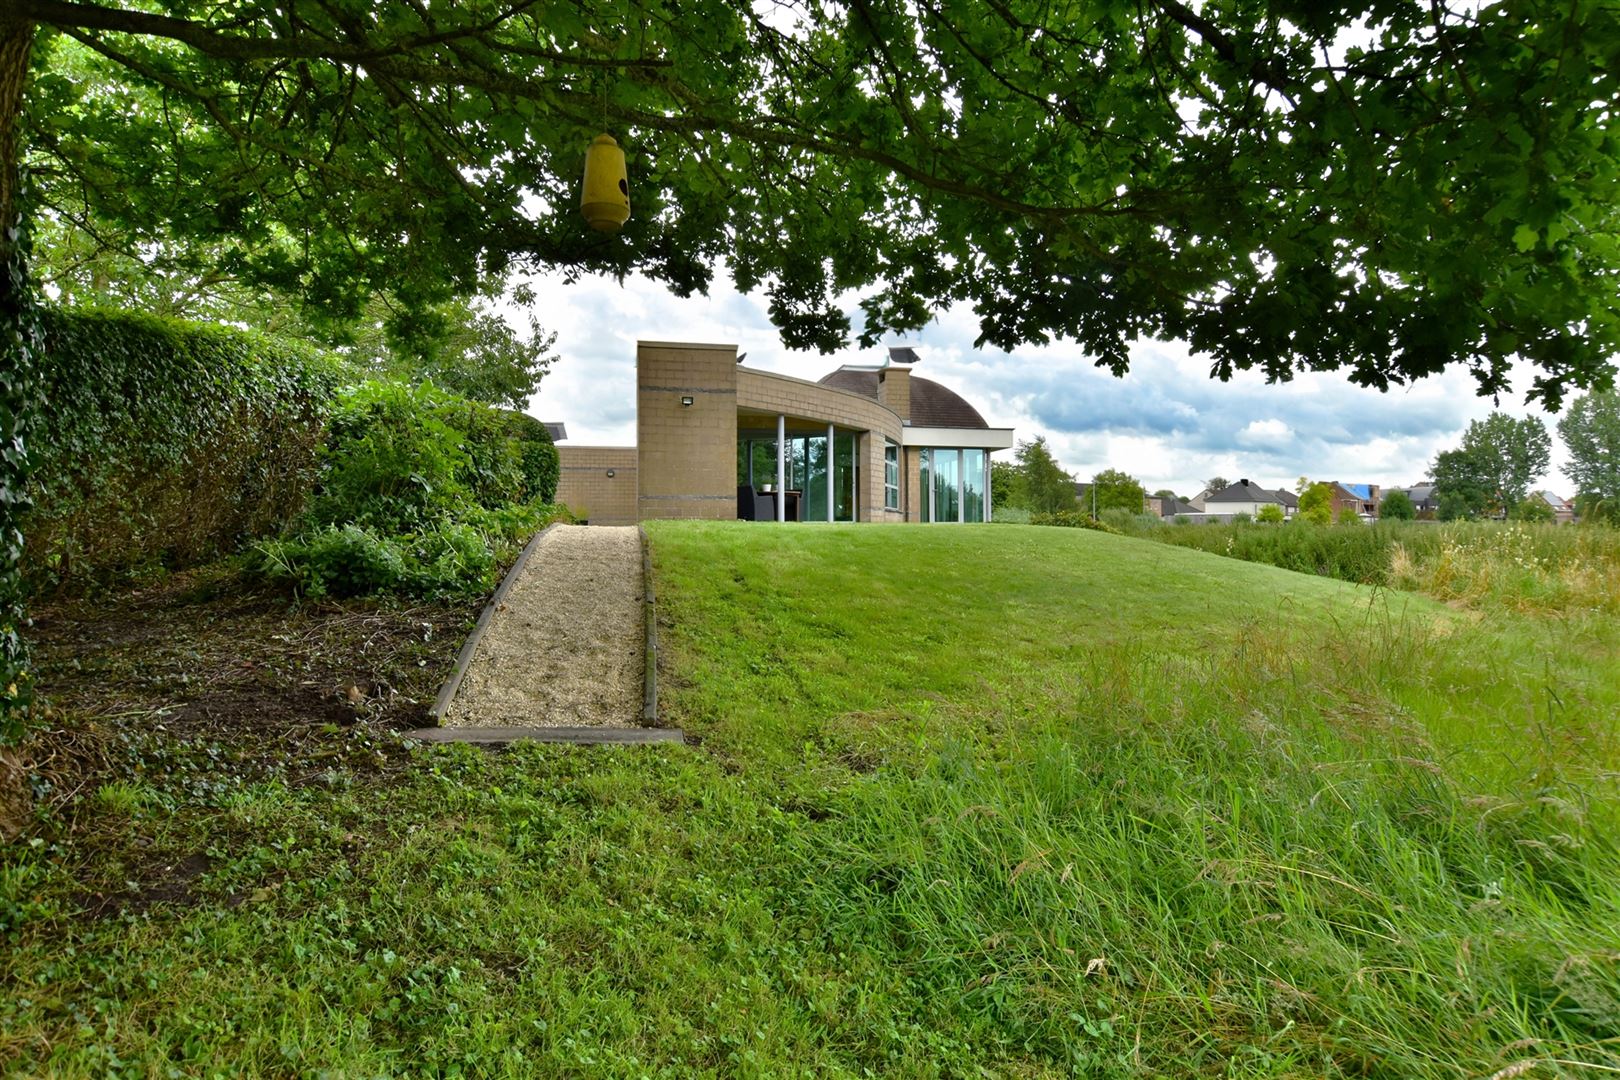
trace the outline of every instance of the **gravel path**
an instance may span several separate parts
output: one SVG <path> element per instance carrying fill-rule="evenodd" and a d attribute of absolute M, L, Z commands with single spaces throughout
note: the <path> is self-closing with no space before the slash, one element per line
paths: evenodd
<path fill-rule="evenodd" d="M 643 704 L 645 607 L 641 544 L 636 527 L 557 526 L 544 538 L 494 613 L 442 723 L 446 726 L 475 727 L 512 726 L 634 726 Z"/>

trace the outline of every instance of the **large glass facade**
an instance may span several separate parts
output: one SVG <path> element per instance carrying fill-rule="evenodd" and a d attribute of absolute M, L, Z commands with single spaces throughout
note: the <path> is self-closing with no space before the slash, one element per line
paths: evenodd
<path fill-rule="evenodd" d="M 940 523 L 981 522 L 985 520 L 986 495 L 988 488 L 988 453 L 981 449 L 927 448 L 920 451 L 920 492 L 924 501 L 920 514 L 922 521 Z"/>
<path fill-rule="evenodd" d="M 959 520 L 959 504 L 960 454 L 956 449 L 935 449 L 933 453 L 933 488 L 932 499 L 934 520 L 940 522 L 955 522 Z"/>
<path fill-rule="evenodd" d="M 828 517 L 828 485 L 832 485 L 834 521 L 855 521 L 856 461 L 856 434 L 835 432 L 832 459 L 829 463 L 827 435 L 790 435 L 786 442 L 786 490 L 801 493 L 798 503 L 802 521 L 826 521 Z M 738 485 L 747 484 L 759 489 L 777 484 L 776 444 L 774 439 L 742 438 L 738 446 Z"/>
<path fill-rule="evenodd" d="M 983 449 L 962 449 L 962 521 L 978 523 L 985 521 L 986 460 L 987 456 Z"/>

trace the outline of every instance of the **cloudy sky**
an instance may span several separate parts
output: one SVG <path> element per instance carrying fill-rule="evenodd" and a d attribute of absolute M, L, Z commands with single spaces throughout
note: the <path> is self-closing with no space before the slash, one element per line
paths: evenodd
<path fill-rule="evenodd" d="M 1077 346 L 1065 343 L 1019 348 L 1011 353 L 972 347 L 978 324 L 970 309 L 944 311 L 922 333 L 884 343 L 912 345 L 923 359 L 916 372 L 955 389 L 977 407 L 991 426 L 1012 426 L 1021 441 L 1045 434 L 1063 467 L 1084 480 L 1103 468 L 1122 468 L 1151 490 L 1168 488 L 1188 497 L 1213 475 L 1293 488 L 1299 476 L 1394 486 L 1417 482 L 1437 451 L 1455 446 L 1468 422 L 1494 410 L 1491 399 L 1477 397 L 1471 377 L 1460 371 L 1385 394 L 1355 387 L 1340 374 L 1305 375 L 1288 384 L 1270 385 L 1250 373 L 1223 384 L 1208 377 L 1208 365 L 1178 343 L 1141 342 L 1133 351 L 1132 370 L 1122 379 L 1098 369 Z M 843 363 L 880 363 L 883 350 L 852 348 L 833 355 L 787 351 L 771 326 L 761 297 L 739 295 L 726 279 L 718 280 L 708 296 L 681 300 L 654 282 L 592 278 L 571 285 L 550 276 L 532 278 L 541 324 L 558 332 L 559 359 L 528 410 L 545 420 L 566 422 L 570 445 L 630 445 L 635 441 L 634 359 L 637 339 L 737 344 L 748 366 L 815 380 Z M 1533 412 L 1546 418 L 1554 442 L 1552 468 L 1541 486 L 1568 495 L 1554 419 L 1523 404 L 1527 375 L 1500 407 L 1515 416 Z"/>

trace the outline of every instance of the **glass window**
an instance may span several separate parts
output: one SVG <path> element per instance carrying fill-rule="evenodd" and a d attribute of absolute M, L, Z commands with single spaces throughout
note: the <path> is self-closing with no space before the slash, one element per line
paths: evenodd
<path fill-rule="evenodd" d="M 918 515 L 920 520 L 924 522 L 932 522 L 931 477 L 932 456 L 929 449 L 919 449 L 919 475 L 920 479 L 918 491 L 920 502 Z"/>
<path fill-rule="evenodd" d="M 985 518 L 986 454 L 983 449 L 962 449 L 962 487 L 963 509 L 962 520 L 966 522 L 983 522 Z"/>
<path fill-rule="evenodd" d="M 885 485 L 884 502 L 885 508 L 892 510 L 899 510 L 899 447 L 893 441 L 885 440 Z"/>
<path fill-rule="evenodd" d="M 933 520 L 942 523 L 951 523 L 960 521 L 960 452 L 955 449 L 944 449 L 936 448 L 932 451 L 933 465 Z"/>
<path fill-rule="evenodd" d="M 804 441 L 805 480 L 801 489 L 804 493 L 803 521 L 828 521 L 828 439 L 823 435 L 807 437 Z"/>
<path fill-rule="evenodd" d="M 855 452 L 856 437 L 854 433 L 840 433 L 835 435 L 834 487 L 835 521 L 854 521 L 856 465 Z"/>

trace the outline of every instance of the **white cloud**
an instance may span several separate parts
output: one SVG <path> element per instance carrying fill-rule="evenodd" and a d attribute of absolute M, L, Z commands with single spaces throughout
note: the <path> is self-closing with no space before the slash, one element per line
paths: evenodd
<path fill-rule="evenodd" d="M 1386 394 L 1354 386 L 1340 373 L 1305 373 L 1286 384 L 1269 384 L 1257 373 L 1241 372 L 1225 384 L 1209 377 L 1209 365 L 1180 343 L 1140 342 L 1132 350 L 1132 370 L 1121 379 L 1101 370 L 1072 342 L 1021 347 L 1012 352 L 972 347 L 979 328 L 973 311 L 961 306 L 942 311 L 928 327 L 904 339 L 924 358 L 918 372 L 955 390 L 973 403 L 993 426 L 1013 426 L 1022 440 L 1044 433 L 1064 467 L 1084 479 L 1105 468 L 1120 468 L 1138 477 L 1149 490 L 1167 488 L 1192 495 L 1209 476 L 1248 477 L 1272 487 L 1293 485 L 1299 476 L 1388 485 L 1416 482 L 1438 452 L 1456 445 L 1467 423 L 1496 409 L 1551 418 L 1520 403 L 1530 372 L 1517 371 L 1519 396 L 1496 405 L 1477 396 L 1471 376 L 1459 369 Z M 541 324 L 557 332 L 561 357 L 528 410 L 544 419 L 564 421 L 573 445 L 633 443 L 635 436 L 635 343 L 638 339 L 736 343 L 750 366 L 814 380 L 843 363 L 878 363 L 883 353 L 851 347 L 830 355 L 787 350 L 770 324 L 762 298 L 740 295 L 720 273 L 709 295 L 680 300 L 654 281 L 587 278 L 569 286 L 558 274 L 533 278 Z M 1537 486 L 1562 492 L 1564 450 L 1555 433 L 1552 470 Z"/>

